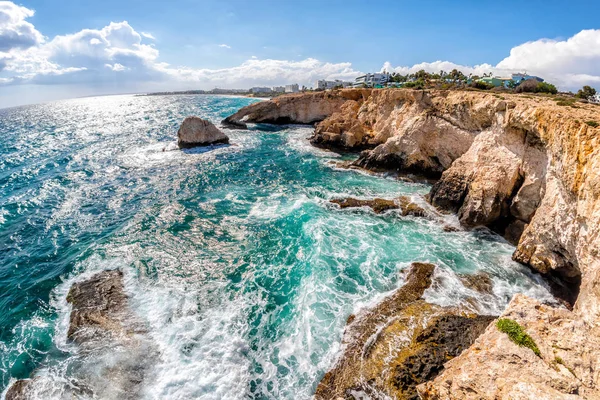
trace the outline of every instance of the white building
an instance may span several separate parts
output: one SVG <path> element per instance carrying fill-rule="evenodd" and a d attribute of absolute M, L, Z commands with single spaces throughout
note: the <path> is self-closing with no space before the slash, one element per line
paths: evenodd
<path fill-rule="evenodd" d="M 294 93 L 299 92 L 299 86 L 300 85 L 296 84 L 285 85 L 285 92 L 288 93 Z"/>
<path fill-rule="evenodd" d="M 251 93 L 269 93 L 272 91 L 271 88 L 267 87 L 252 87 L 250 90 Z"/>
<path fill-rule="evenodd" d="M 281 93 L 285 92 L 285 86 L 274 86 L 273 88 L 272 86 L 272 91 L 277 93 Z"/>
<path fill-rule="evenodd" d="M 353 85 L 355 87 L 361 87 L 365 85 L 369 87 L 372 87 L 376 85 L 383 85 L 390 80 L 390 73 L 367 73 L 367 74 L 357 77 Z"/>
<path fill-rule="evenodd" d="M 329 80 L 318 80 L 315 85 L 315 89 L 320 89 L 324 90 L 327 89 L 332 89 L 338 87 L 347 87 L 352 86 L 352 82 L 346 82 L 339 80 L 327 81 Z"/>

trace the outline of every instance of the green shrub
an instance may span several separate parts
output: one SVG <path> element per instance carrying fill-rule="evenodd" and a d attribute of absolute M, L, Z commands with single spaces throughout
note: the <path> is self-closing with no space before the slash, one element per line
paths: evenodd
<path fill-rule="evenodd" d="M 555 85 L 545 82 L 539 82 L 535 90 L 536 93 L 546 93 L 555 94 L 559 92 L 555 86 Z"/>
<path fill-rule="evenodd" d="M 520 346 L 530 348 L 538 357 L 542 357 L 539 349 L 534 341 L 524 330 L 516 321 L 510 319 L 500 318 L 496 323 L 497 328 L 502 332 L 507 334 L 511 341 Z"/>
<path fill-rule="evenodd" d="M 575 107 L 575 104 L 576 100 L 572 98 L 556 98 L 554 99 L 558 102 L 556 104 L 559 106 L 568 106 Z"/>
<path fill-rule="evenodd" d="M 545 82 L 539 82 L 534 79 L 529 79 L 522 82 L 516 87 L 515 91 L 518 93 L 522 93 L 526 92 L 531 93 L 547 93 L 554 94 L 558 93 L 557 88 L 552 84 Z"/>
<path fill-rule="evenodd" d="M 420 80 L 415 80 L 417 81 L 411 81 L 404 83 L 403 87 L 405 88 L 422 89 L 426 86 L 425 85 L 424 81 Z"/>
<path fill-rule="evenodd" d="M 586 124 L 590 126 L 595 128 L 599 126 L 600 124 L 598 122 L 591 120 L 590 121 L 586 121 Z"/>
<path fill-rule="evenodd" d="M 596 90 L 595 89 L 591 87 L 586 85 L 581 89 L 578 92 L 575 96 L 582 99 L 588 100 L 592 100 L 596 94 Z"/>
<path fill-rule="evenodd" d="M 478 89 L 485 90 L 489 90 L 495 87 L 493 84 L 481 81 L 474 81 L 468 86 Z"/>

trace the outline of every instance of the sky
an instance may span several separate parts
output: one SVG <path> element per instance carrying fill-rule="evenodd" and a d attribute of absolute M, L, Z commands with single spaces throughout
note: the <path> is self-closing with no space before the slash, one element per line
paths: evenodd
<path fill-rule="evenodd" d="M 378 1 L 336 0 L 106 0 L 100 1 L 64 0 L 23 0 L 19 2 L 0 1 L 0 108 L 80 96 L 154 91 L 271 86 L 292 83 L 313 87 L 317 79 L 352 79 L 364 72 L 395 71 L 404 74 L 422 69 L 432 72 L 457 68 L 465 73 L 506 75 L 512 72 L 526 72 L 541 76 L 563 90 L 576 90 L 586 83 L 600 89 L 600 0 L 540 1 L 536 0 L 474 1 L 423 0 L 419 1 L 383 0 Z"/>

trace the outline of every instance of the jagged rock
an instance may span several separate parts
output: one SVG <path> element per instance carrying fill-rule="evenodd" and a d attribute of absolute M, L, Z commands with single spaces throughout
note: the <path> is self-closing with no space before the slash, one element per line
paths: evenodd
<path fill-rule="evenodd" d="M 87 280 L 76 283 L 71 287 L 66 300 L 73 305 L 70 317 L 70 323 L 67 335 L 69 339 L 81 344 L 91 340 L 103 339 L 107 336 L 124 336 L 133 332 L 133 326 L 130 320 L 130 314 L 127 304 L 127 297 L 125 293 L 122 280 L 123 276 L 119 270 L 102 271 Z"/>
<path fill-rule="evenodd" d="M 352 198 L 345 198 L 341 199 L 333 199 L 329 202 L 339 205 L 342 209 L 346 208 L 365 207 L 370 207 L 375 213 L 379 214 L 392 209 L 398 209 L 399 205 L 392 200 L 388 200 L 379 198 L 365 200 Z"/>
<path fill-rule="evenodd" d="M 354 101 L 368 97 L 371 89 L 345 89 L 332 91 L 314 92 L 302 94 L 294 94 L 279 96 L 271 100 L 255 103 L 241 109 L 237 112 L 223 120 L 224 126 L 236 128 L 246 128 L 246 123 L 294 124 L 312 124 L 323 120 L 339 110 L 348 100 Z"/>
<path fill-rule="evenodd" d="M 444 368 L 444 364 L 449 360 L 459 355 L 471 345 L 484 331 L 489 324 L 496 317 L 488 316 L 442 314 L 433 318 L 427 323 L 427 327 L 415 336 L 410 346 L 406 351 L 406 355 L 397 359 L 398 364 L 394 368 L 392 383 L 397 390 L 396 398 L 409 399 L 419 399 L 416 390 L 417 385 L 428 381 L 436 377 Z"/>
<path fill-rule="evenodd" d="M 117 269 L 101 272 L 84 281 L 75 283 L 68 292 L 67 300 L 72 306 L 68 338 L 79 345 L 80 353 L 84 357 L 73 375 L 74 382 L 69 385 L 68 390 L 76 389 L 90 393 L 102 393 L 105 398 L 134 399 L 138 398 L 152 360 L 158 357 L 158 351 L 146 335 L 146 329 L 130 308 L 123 282 L 123 273 Z"/>
<path fill-rule="evenodd" d="M 214 125 L 211 122 L 195 116 L 185 117 L 178 131 L 178 144 L 179 148 L 191 148 L 201 146 L 205 146 L 213 144 L 225 143 L 229 143 L 229 138 Z"/>
<path fill-rule="evenodd" d="M 390 200 L 378 198 L 362 200 L 362 199 L 349 198 L 337 199 L 333 199 L 329 202 L 339 205 L 342 208 L 367 207 L 372 208 L 375 213 L 379 214 L 392 209 L 400 209 L 401 215 L 405 216 L 409 215 L 423 217 L 427 214 L 424 208 L 415 203 L 408 196 L 402 196 L 395 200 Z"/>
<path fill-rule="evenodd" d="M 407 399 L 416 398 L 416 385 L 436 376 L 448 359 L 457 355 L 470 344 L 493 318 L 463 314 L 428 303 L 421 299 L 424 290 L 431 285 L 434 268 L 433 264 L 413 263 L 407 277 L 406 284 L 376 306 L 357 315 L 350 316 L 343 340 L 344 352 L 332 370 L 327 372 L 317 387 L 315 398 L 321 400 L 389 397 Z"/>
<path fill-rule="evenodd" d="M 442 400 L 465 399 L 479 400 L 512 399 L 563 399 L 567 400 L 600 398 L 598 374 L 600 370 L 600 335 L 599 328 L 583 321 L 570 311 L 549 307 L 523 295 L 516 295 L 501 317 L 516 320 L 533 339 L 541 353 L 541 358 L 528 348 L 519 346 L 511 341 L 505 333 L 499 331 L 494 323 L 490 324 L 482 335 L 462 354 L 446 363 L 444 371 L 433 380 L 417 387 L 422 400 Z"/>
<path fill-rule="evenodd" d="M 398 204 L 400 205 L 401 213 L 404 217 L 409 215 L 419 217 L 427 217 L 427 211 L 423 207 L 412 201 L 411 197 L 402 196 L 397 199 Z"/>
<path fill-rule="evenodd" d="M 490 275 L 484 272 L 479 272 L 474 274 L 460 274 L 459 278 L 465 287 L 469 288 L 483 294 L 493 294 L 493 283 Z"/>
<path fill-rule="evenodd" d="M 22 379 L 18 380 L 11 385 L 7 391 L 5 396 L 5 400 L 30 400 L 31 398 L 28 392 L 32 381 L 31 379 Z"/>

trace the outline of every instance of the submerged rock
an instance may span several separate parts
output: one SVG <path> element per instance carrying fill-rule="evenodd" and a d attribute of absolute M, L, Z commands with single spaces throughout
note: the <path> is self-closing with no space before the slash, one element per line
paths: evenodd
<path fill-rule="evenodd" d="M 229 138 L 222 132 L 211 122 L 195 116 L 191 116 L 185 118 L 178 131 L 178 144 L 179 148 L 189 148 L 214 144 L 225 143 L 229 143 Z"/>
<path fill-rule="evenodd" d="M 67 335 L 69 339 L 80 344 L 97 339 L 103 339 L 107 336 L 122 336 L 133 332 L 134 325 L 131 324 L 130 313 L 127 304 L 127 297 L 125 293 L 122 279 L 124 275 L 118 270 L 111 270 L 98 273 L 86 281 L 75 283 L 71 288 L 67 297 L 67 302 L 72 304 L 72 309 L 70 317 L 70 323 Z"/>
<path fill-rule="evenodd" d="M 483 294 L 493 294 L 493 283 L 490 275 L 484 272 L 479 272 L 474 274 L 460 274 L 459 278 L 465 287 L 476 291 Z"/>
<path fill-rule="evenodd" d="M 130 309 L 123 282 L 123 273 L 117 269 L 98 273 L 86 280 L 73 284 L 66 299 L 72 306 L 67 338 L 78 345 L 77 357 L 70 359 L 68 382 L 61 378 L 55 381 L 52 375 L 38 374 L 31 379 L 18 381 L 8 390 L 12 400 L 21 400 L 43 398 L 75 398 L 138 399 L 152 363 L 158 356 L 158 350 L 145 334 L 144 326 Z"/>
<path fill-rule="evenodd" d="M 32 382 L 32 379 L 22 379 L 18 380 L 11 385 L 7 391 L 5 396 L 5 400 L 28 400 L 32 398 L 31 394 L 29 389 Z"/>
<path fill-rule="evenodd" d="M 420 298 L 431 284 L 435 265 L 423 263 L 413 263 L 407 276 L 405 285 L 371 309 L 349 318 L 343 339 L 344 351 L 334 367 L 323 377 L 316 390 L 315 398 L 321 400 L 368 398 L 386 398 L 411 399 L 416 398 L 416 385 L 436 376 L 448 359 L 456 356 L 471 344 L 493 318 L 465 314 L 428 303 Z"/>

